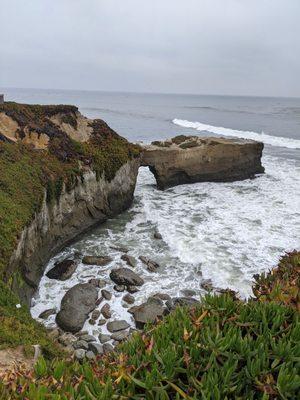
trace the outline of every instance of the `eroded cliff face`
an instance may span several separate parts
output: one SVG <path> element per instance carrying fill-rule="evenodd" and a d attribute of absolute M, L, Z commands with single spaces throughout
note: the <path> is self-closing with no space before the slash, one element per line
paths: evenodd
<path fill-rule="evenodd" d="M 144 147 L 141 164 L 144 166 L 148 166 L 155 176 L 158 188 L 161 189 L 181 184 L 209 181 L 222 182 L 240 180 L 252 178 L 257 174 L 265 172 L 261 162 L 263 143 L 256 142 L 251 140 L 235 139 L 228 139 L 213 137 L 179 136 L 172 139 L 161 142 L 154 142 L 150 145 Z"/>
<path fill-rule="evenodd" d="M 19 295 L 22 301 L 29 303 L 43 273 L 45 265 L 50 258 L 71 240 L 93 226 L 127 209 L 131 204 L 133 197 L 140 160 L 136 159 L 128 162 L 121 167 L 113 180 L 109 182 L 103 177 L 97 180 L 95 172 L 91 171 L 87 172 L 83 175 L 82 182 L 78 183 L 73 190 L 68 191 L 64 188 L 58 200 L 51 204 L 46 202 L 46 192 L 41 210 L 35 216 L 31 224 L 22 231 L 17 247 L 10 260 L 9 267 L 12 273 L 17 270 L 21 272 L 23 279 L 19 281 L 16 274 L 13 284 L 13 288 Z"/>
<path fill-rule="evenodd" d="M 8 102 L 0 105 L 0 278 L 19 295 L 23 302 L 29 303 L 43 273 L 44 267 L 50 257 L 78 235 L 94 225 L 114 216 L 128 208 L 132 202 L 140 160 L 140 148 L 118 135 L 102 120 L 92 120 L 81 115 L 76 107 L 63 105 L 53 106 L 27 105 Z"/>

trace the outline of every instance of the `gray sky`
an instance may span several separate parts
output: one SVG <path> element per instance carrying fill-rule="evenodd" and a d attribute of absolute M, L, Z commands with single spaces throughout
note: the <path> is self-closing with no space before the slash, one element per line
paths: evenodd
<path fill-rule="evenodd" d="M 0 87 L 15 87 L 160 92 L 294 96 L 300 96 L 300 0 L 0 0 Z"/>

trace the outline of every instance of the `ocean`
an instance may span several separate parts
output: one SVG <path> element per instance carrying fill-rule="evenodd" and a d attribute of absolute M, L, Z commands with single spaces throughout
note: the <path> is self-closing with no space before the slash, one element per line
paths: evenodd
<path fill-rule="evenodd" d="M 215 287 L 235 289 L 244 298 L 251 296 L 252 275 L 272 268 L 284 252 L 300 248 L 300 99 L 223 96 L 118 93 L 73 91 L 14 89 L 2 89 L 8 100 L 30 103 L 53 104 L 74 104 L 88 117 L 104 119 L 111 127 L 131 141 L 142 141 L 147 143 L 181 134 L 190 135 L 218 135 L 247 138 L 263 141 L 265 145 L 262 161 L 266 172 L 252 180 L 229 183 L 201 183 L 179 186 L 163 191 L 156 190 L 154 177 L 147 168 L 140 168 L 134 203 L 128 211 L 89 232 L 53 258 L 46 267 L 48 271 L 56 261 L 72 255 L 76 251 L 91 255 L 110 254 L 115 261 L 102 272 L 100 277 L 107 278 L 111 268 L 122 263 L 119 253 L 109 247 L 120 245 L 130 248 L 130 254 L 136 257 L 142 255 L 157 261 L 161 266 L 157 273 L 148 273 L 140 262 L 135 270 L 145 279 L 145 285 L 135 296 L 137 305 L 154 293 L 161 292 L 181 297 L 186 289 L 194 290 L 195 298 L 205 294 L 200 285 L 203 279 L 210 279 Z M 31 313 L 36 319 L 40 312 L 48 308 L 59 307 L 61 299 L 67 289 L 79 282 L 85 282 L 91 276 L 99 277 L 97 267 L 88 268 L 81 264 L 70 280 L 63 282 L 50 280 L 44 276 L 32 304 Z M 114 293 L 111 303 L 114 318 L 132 322 L 130 315 L 122 305 L 120 294 Z M 84 329 L 94 334 L 95 327 L 86 322 Z M 152 239 L 156 229 L 161 233 L 163 240 Z M 44 323 L 49 326 L 54 325 L 54 316 L 50 316 Z M 114 286 L 109 282 L 108 289 Z"/>

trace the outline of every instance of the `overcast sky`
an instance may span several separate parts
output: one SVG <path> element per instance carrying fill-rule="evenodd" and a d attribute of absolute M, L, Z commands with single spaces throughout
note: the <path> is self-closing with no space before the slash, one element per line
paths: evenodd
<path fill-rule="evenodd" d="M 14 87 L 103 90 L 148 92 L 295 96 L 300 96 L 300 0 L 0 0 L 0 87 Z"/>

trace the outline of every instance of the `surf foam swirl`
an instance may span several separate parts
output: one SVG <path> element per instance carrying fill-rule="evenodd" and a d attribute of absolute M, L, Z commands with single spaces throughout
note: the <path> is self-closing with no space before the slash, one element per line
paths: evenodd
<path fill-rule="evenodd" d="M 263 133 L 265 132 L 260 133 L 249 131 L 236 130 L 228 128 L 214 126 L 205 124 L 198 122 L 192 122 L 187 120 L 173 119 L 173 123 L 182 127 L 195 129 L 198 131 L 205 131 L 213 133 L 218 135 L 236 137 L 244 139 L 250 139 L 263 142 L 264 143 L 272 146 L 283 147 L 293 149 L 300 149 L 300 140 L 290 138 L 280 137 L 270 135 Z"/>

